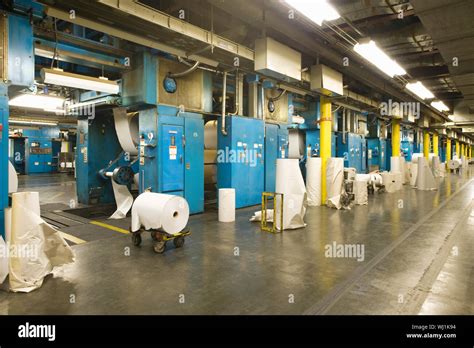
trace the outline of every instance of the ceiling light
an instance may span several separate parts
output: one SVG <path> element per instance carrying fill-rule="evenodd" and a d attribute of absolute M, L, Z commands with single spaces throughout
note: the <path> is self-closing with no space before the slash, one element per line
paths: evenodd
<path fill-rule="evenodd" d="M 436 108 L 439 112 L 449 111 L 449 107 L 448 107 L 441 101 L 433 101 L 431 104 L 432 107 Z"/>
<path fill-rule="evenodd" d="M 378 47 L 374 41 L 370 40 L 370 41 L 363 43 L 358 43 L 354 46 L 354 50 L 364 58 L 370 62 L 383 72 L 392 78 L 396 75 L 406 75 L 406 71 L 394 60 L 388 56 Z"/>
<path fill-rule="evenodd" d="M 55 69 L 41 68 L 41 76 L 44 83 L 86 90 L 97 91 L 112 94 L 117 94 L 119 91 L 119 85 L 114 81 L 110 81 L 103 77 L 97 78 L 65 72 L 61 69 Z"/>
<path fill-rule="evenodd" d="M 30 125 L 35 125 L 53 126 L 57 126 L 58 124 L 58 122 L 48 121 L 40 121 L 30 120 L 32 121 L 9 119 L 9 123 L 13 124 Z"/>
<path fill-rule="evenodd" d="M 419 81 L 415 82 L 417 83 L 407 83 L 406 88 L 416 95 L 422 99 L 430 99 L 434 98 L 434 95 Z"/>
<path fill-rule="evenodd" d="M 336 9 L 325 0 L 285 0 L 286 3 L 305 16 L 312 21 L 321 26 L 323 21 L 329 21 L 334 20 L 340 18 L 340 16 Z"/>
<path fill-rule="evenodd" d="M 40 109 L 47 111 L 60 111 L 63 107 L 65 99 L 60 97 L 56 97 L 47 95 L 29 94 L 21 94 L 8 101 L 10 106 L 31 108 Z"/>

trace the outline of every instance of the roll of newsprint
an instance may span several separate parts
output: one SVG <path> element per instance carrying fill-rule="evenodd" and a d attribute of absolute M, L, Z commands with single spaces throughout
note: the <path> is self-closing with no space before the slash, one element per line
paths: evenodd
<path fill-rule="evenodd" d="M 276 166 L 276 193 L 285 193 L 304 194 L 306 193 L 306 189 L 299 165 L 299 159 L 277 159 Z"/>
<path fill-rule="evenodd" d="M 424 157 L 423 153 L 413 153 L 412 156 L 412 163 L 418 163 L 418 158 L 420 157 Z"/>
<path fill-rule="evenodd" d="M 416 188 L 420 190 L 433 190 L 437 189 L 436 181 L 433 176 L 432 171 L 428 164 L 428 160 L 421 156 L 418 160 L 418 171 L 416 183 Z"/>
<path fill-rule="evenodd" d="M 458 159 L 448 160 L 448 168 L 452 170 L 455 170 L 460 168 L 462 164 L 462 161 Z"/>
<path fill-rule="evenodd" d="M 169 234 L 176 234 L 182 231 L 187 225 L 189 217 L 189 207 L 187 202 L 183 197 L 172 195 L 150 192 L 144 192 L 137 197 L 134 202 L 132 208 L 132 220 L 131 224 L 132 232 L 137 232 L 142 227 L 147 230 L 152 229 L 157 230 L 161 230 Z"/>
<path fill-rule="evenodd" d="M 218 192 L 218 222 L 231 222 L 235 221 L 235 204 L 236 196 L 234 188 L 221 188 Z"/>
<path fill-rule="evenodd" d="M 121 185 L 117 183 L 112 179 L 111 179 L 114 195 L 117 207 L 116 211 L 108 219 L 121 219 L 125 218 L 128 212 L 133 204 L 133 197 L 129 190 L 127 185 Z"/>
<path fill-rule="evenodd" d="M 217 129 L 218 125 L 217 120 L 211 120 L 213 121 L 209 121 L 205 124 L 204 131 L 204 143 L 205 149 L 210 150 L 216 150 L 217 148 L 217 141 L 218 143 L 217 137 L 218 137 L 217 133 Z"/>
<path fill-rule="evenodd" d="M 355 200 L 355 204 L 360 205 L 367 205 L 368 203 L 368 196 L 367 181 L 363 179 L 364 180 L 358 180 L 356 179 L 353 183 Z"/>
<path fill-rule="evenodd" d="M 331 207 L 339 209 L 341 208 L 340 201 L 340 196 L 342 192 L 342 188 L 344 177 L 344 158 L 328 158 L 326 164 L 326 184 L 327 200 L 326 204 Z"/>
<path fill-rule="evenodd" d="M 317 157 L 308 157 L 306 165 L 306 186 L 308 202 L 309 206 L 321 206 L 321 158 Z"/>
<path fill-rule="evenodd" d="M 15 169 L 13 165 L 9 160 L 8 163 L 9 167 L 8 186 L 8 193 L 12 193 L 17 192 L 18 188 L 18 177 Z"/>

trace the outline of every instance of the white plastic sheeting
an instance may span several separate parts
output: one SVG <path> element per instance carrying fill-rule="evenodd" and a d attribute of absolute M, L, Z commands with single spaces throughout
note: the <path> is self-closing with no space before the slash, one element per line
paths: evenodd
<path fill-rule="evenodd" d="M 15 169 L 13 165 L 9 160 L 8 163 L 9 168 L 8 187 L 8 193 L 12 193 L 17 192 L 18 188 L 18 177 Z"/>
<path fill-rule="evenodd" d="M 221 188 L 218 192 L 218 199 L 219 203 L 218 214 L 218 221 L 223 222 L 231 222 L 235 221 L 235 201 L 236 197 L 235 193 L 235 189 L 231 188 Z"/>
<path fill-rule="evenodd" d="M 357 205 L 367 205 L 368 203 L 368 191 L 367 186 L 368 182 L 364 180 L 358 180 L 356 179 L 353 183 L 353 187 L 355 199 L 354 203 Z"/>
<path fill-rule="evenodd" d="M 176 234 L 182 231 L 187 225 L 189 217 L 189 207 L 187 202 L 183 197 L 165 194 L 149 192 L 144 192 L 136 198 L 132 208 L 132 217 L 131 226 L 132 232 L 137 232 L 142 226 L 147 230 L 152 229 L 157 230 L 161 230 L 169 234 Z"/>
<path fill-rule="evenodd" d="M 308 201 L 309 206 L 321 206 L 321 158 L 317 157 L 308 157 L 306 165 L 306 185 Z"/>
<path fill-rule="evenodd" d="M 344 158 L 328 158 L 326 164 L 326 184 L 327 200 L 326 204 L 330 207 L 333 207 L 339 209 L 341 208 L 340 199 L 344 177 Z"/>
<path fill-rule="evenodd" d="M 10 252 L 15 250 L 16 254 L 9 257 L 9 290 L 16 292 L 29 292 L 38 288 L 42 285 L 45 276 L 51 273 L 55 267 L 70 263 L 74 261 L 74 254 L 72 250 L 56 229 L 51 226 L 40 217 L 40 209 L 38 192 L 22 192 L 12 194 L 11 229 L 9 240 Z"/>
<path fill-rule="evenodd" d="M 379 174 L 382 176 L 382 180 L 383 184 L 385 187 L 385 191 L 388 193 L 392 193 L 396 192 L 402 188 L 402 174 L 399 172 L 394 173 L 390 172 L 383 172 Z"/>
<path fill-rule="evenodd" d="M 117 208 L 113 215 L 108 218 L 111 219 L 121 219 L 125 218 L 128 212 L 131 208 L 133 204 L 133 197 L 128 188 L 127 185 L 121 185 L 117 183 L 111 178 L 114 195 L 116 202 Z"/>
<path fill-rule="evenodd" d="M 420 190 L 436 190 L 437 188 L 436 182 L 433 175 L 432 171 L 428 164 L 428 160 L 421 156 L 418 160 L 418 170 L 416 182 L 416 188 Z"/>
<path fill-rule="evenodd" d="M 138 154 L 139 132 L 138 123 L 138 114 L 127 114 L 126 108 L 114 108 L 113 110 L 115 127 L 118 139 L 121 146 L 123 150 L 134 156 Z"/>

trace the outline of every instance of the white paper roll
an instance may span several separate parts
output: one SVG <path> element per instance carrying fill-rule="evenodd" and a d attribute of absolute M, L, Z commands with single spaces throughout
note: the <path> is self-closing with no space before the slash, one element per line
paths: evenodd
<path fill-rule="evenodd" d="M 391 160 L 390 172 L 394 173 L 398 172 L 402 172 L 401 164 L 400 161 L 400 157 L 398 156 L 393 156 L 392 155 Z"/>
<path fill-rule="evenodd" d="M 291 159 L 299 159 L 304 155 L 305 151 L 305 144 L 303 136 L 297 129 L 290 129 L 289 132 L 289 142 L 288 157 Z"/>
<path fill-rule="evenodd" d="M 326 185 L 327 199 L 335 202 L 339 202 L 340 196 L 342 192 L 342 186 L 344 178 L 344 158 L 328 158 L 326 166 Z M 335 204 L 336 206 L 339 204 Z"/>
<path fill-rule="evenodd" d="M 131 227 L 133 232 L 139 231 L 142 226 L 147 230 L 152 229 L 157 230 L 159 229 L 169 234 L 176 234 L 182 231 L 187 225 L 189 217 L 189 207 L 187 202 L 183 197 L 172 195 L 150 192 L 144 192 L 136 198 L 132 208 L 132 218 Z"/>
<path fill-rule="evenodd" d="M 309 206 L 321 206 L 321 158 L 315 157 L 308 157 L 306 165 L 306 186 L 308 202 Z"/>
<path fill-rule="evenodd" d="M 405 173 L 406 177 L 405 179 L 405 183 L 410 183 L 411 177 L 411 169 L 412 163 L 411 161 L 409 162 L 405 162 Z"/>
<path fill-rule="evenodd" d="M 8 162 L 9 166 L 8 189 L 8 193 L 12 193 L 17 192 L 18 188 L 18 177 L 15 169 L 13 165 L 9 160 Z"/>
<path fill-rule="evenodd" d="M 437 189 L 437 186 L 430 167 L 429 167 L 427 159 L 421 156 L 418 160 L 418 171 L 416 183 L 416 188 L 420 190 L 433 190 Z"/>
<path fill-rule="evenodd" d="M 401 173 L 397 172 L 398 173 L 384 172 L 383 172 L 379 174 L 381 174 L 383 182 L 383 184 L 385 187 L 385 191 L 388 193 L 393 193 L 397 191 L 401 188 Z"/>
<path fill-rule="evenodd" d="M 209 121 L 205 124 L 204 131 L 204 141 L 205 149 L 210 150 L 215 150 L 217 149 L 218 137 L 217 129 L 218 125 L 217 120 L 211 120 L 213 121 Z"/>
<path fill-rule="evenodd" d="M 418 164 L 418 158 L 420 157 L 424 157 L 424 154 L 422 153 L 413 153 L 412 156 L 412 163 L 414 163 Z"/>
<path fill-rule="evenodd" d="M 127 114 L 126 108 L 114 108 L 113 111 L 114 116 L 114 120 L 117 136 L 120 144 L 123 150 L 134 156 L 138 154 L 139 134 L 138 117 L 138 113 Z"/>
<path fill-rule="evenodd" d="M 299 165 L 299 159 L 277 159 L 276 166 L 276 192 L 281 193 L 306 194 L 306 189 Z"/>
<path fill-rule="evenodd" d="M 231 222 L 235 221 L 235 189 L 231 188 L 223 188 L 219 189 L 218 196 L 218 222 Z"/>
<path fill-rule="evenodd" d="M 10 208 L 5 208 L 4 211 L 5 232 L 5 241 L 6 243 L 10 243 L 11 239 L 11 230 L 12 224 L 11 226 L 12 214 L 12 209 Z"/>
<path fill-rule="evenodd" d="M 363 180 L 358 180 L 356 179 L 353 183 L 354 194 L 355 204 L 360 205 L 367 205 L 368 203 L 368 196 L 367 181 Z"/>
<path fill-rule="evenodd" d="M 458 159 L 454 159 L 449 161 L 448 162 L 448 168 L 452 170 L 455 170 L 460 168 L 462 164 L 462 161 Z"/>
<path fill-rule="evenodd" d="M 372 175 L 370 174 L 356 174 L 355 179 L 355 181 L 362 181 L 367 183 L 372 180 L 371 179 Z"/>
<path fill-rule="evenodd" d="M 412 161 L 410 168 L 410 184 L 411 186 L 415 186 L 416 185 L 416 181 L 418 173 L 418 163 L 413 163 Z"/>
<path fill-rule="evenodd" d="M 138 187 L 139 187 L 139 173 L 135 173 L 134 176 L 133 180 L 135 185 Z"/>

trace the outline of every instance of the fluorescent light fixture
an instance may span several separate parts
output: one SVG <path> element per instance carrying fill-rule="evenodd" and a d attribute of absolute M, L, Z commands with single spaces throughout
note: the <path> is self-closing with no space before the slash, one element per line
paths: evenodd
<path fill-rule="evenodd" d="M 286 3 L 312 21 L 321 26 L 323 21 L 329 21 L 338 19 L 340 16 L 336 9 L 325 0 L 285 0 Z"/>
<path fill-rule="evenodd" d="M 357 43 L 354 47 L 354 49 L 357 53 L 370 62 L 383 72 L 392 78 L 396 75 L 402 76 L 408 74 L 396 61 L 392 59 L 381 50 L 374 41 L 370 40 L 370 41 L 362 43 Z"/>
<path fill-rule="evenodd" d="M 40 109 L 50 112 L 54 111 L 54 112 L 62 110 L 65 99 L 64 98 L 51 96 L 47 95 L 27 94 L 21 94 L 8 101 L 10 106 L 22 107 Z"/>
<path fill-rule="evenodd" d="M 414 83 L 407 83 L 406 88 L 416 95 L 422 99 L 431 99 L 435 97 L 420 81 L 418 81 Z"/>
<path fill-rule="evenodd" d="M 41 76 L 44 83 L 81 89 L 102 92 L 112 94 L 117 94 L 119 91 L 119 85 L 114 81 L 110 81 L 103 77 L 97 78 L 65 72 L 61 69 L 57 69 L 41 68 Z"/>
<path fill-rule="evenodd" d="M 449 111 L 449 107 L 448 107 L 441 101 L 433 101 L 431 104 L 432 107 L 436 108 L 439 112 Z"/>
<path fill-rule="evenodd" d="M 32 121 L 20 120 L 11 119 L 10 118 L 9 123 L 13 124 L 28 125 L 35 125 L 53 126 L 57 126 L 58 124 L 57 122 L 49 121 L 40 121 L 30 120 Z"/>

